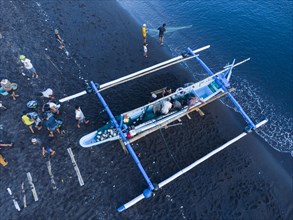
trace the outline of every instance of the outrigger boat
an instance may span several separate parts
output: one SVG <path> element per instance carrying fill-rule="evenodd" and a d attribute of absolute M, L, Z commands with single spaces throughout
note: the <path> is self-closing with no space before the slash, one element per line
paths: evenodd
<path fill-rule="evenodd" d="M 198 106 L 210 101 L 212 98 L 221 96 L 225 92 L 215 81 L 214 77 L 222 74 L 224 78 L 228 83 L 231 73 L 232 73 L 231 68 L 233 68 L 234 64 L 230 67 L 228 67 L 224 70 L 196 83 L 187 83 L 182 87 L 178 88 L 175 93 L 163 97 L 153 102 L 115 117 L 125 136 L 130 140 L 136 136 L 143 137 L 155 128 L 160 128 L 182 117 L 195 109 L 198 110 Z M 81 138 L 79 142 L 82 147 L 91 147 L 105 143 L 110 141 L 114 141 L 120 139 L 120 136 L 111 121 L 97 130 Z M 171 99 L 173 103 L 175 102 L 184 103 L 181 108 L 172 108 L 168 115 L 160 114 L 159 109 L 161 109 L 165 101 L 169 101 Z M 190 106 L 186 105 L 190 97 L 196 97 L 197 102 Z M 247 61 L 247 60 L 240 62 L 242 63 Z"/>
<path fill-rule="evenodd" d="M 141 200 L 152 196 L 154 191 L 169 183 L 201 163 L 251 132 L 257 128 L 265 124 L 268 120 L 266 119 L 255 125 L 236 100 L 231 94 L 234 89 L 230 88 L 230 80 L 233 68 L 250 60 L 249 58 L 238 63 L 234 60 L 231 65 L 225 66 L 223 70 L 214 74 L 199 57 L 197 53 L 209 48 L 209 45 L 193 51 L 189 47 L 185 54 L 166 61 L 107 83 L 99 85 L 91 81 L 88 88 L 86 90 L 71 96 L 59 100 L 61 103 L 88 93 L 92 91 L 96 94 L 109 116 L 111 121 L 96 131 L 94 131 L 82 137 L 79 142 L 82 147 L 86 148 L 105 143 L 110 141 L 119 140 L 124 150 L 130 153 L 148 185 L 148 188 L 144 190 L 142 194 L 116 209 L 120 212 L 132 206 Z M 179 171 L 159 184 L 152 183 L 131 146 L 131 143 L 187 115 L 193 111 L 198 111 L 201 115 L 205 114 L 199 109 L 203 106 L 224 96 L 227 95 L 248 124 L 244 132 L 208 154 L 193 163 L 187 167 Z M 189 60 L 195 58 L 198 62 L 206 71 L 210 76 L 196 83 L 188 83 L 178 89 L 173 93 L 141 107 L 121 114 L 121 115 L 114 117 L 111 111 L 100 92 L 104 90 L 120 84 L 184 61 Z M 172 100 L 176 102 L 184 103 L 181 108 L 177 108 L 172 109 L 166 114 L 162 114 L 158 111 L 167 100 Z M 191 98 L 195 99 L 192 104 L 187 106 L 187 99 Z"/>

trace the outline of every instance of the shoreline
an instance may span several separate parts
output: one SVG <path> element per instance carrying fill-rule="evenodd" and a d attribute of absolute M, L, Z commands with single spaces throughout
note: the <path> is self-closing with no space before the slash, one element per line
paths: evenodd
<path fill-rule="evenodd" d="M 49 22 L 33 17 L 25 28 L 9 29 L 9 25 L 20 27 L 19 22 L 29 18 L 31 14 L 40 13 L 37 6 L 32 2 L 11 6 L 9 2 L 5 3 L 7 18 L 3 23 L 7 30 L 0 30 L 4 38 L 0 39 L 6 45 L 0 53 L 6 59 L 1 71 L 4 76 L 19 84 L 20 97 L 15 103 L 8 97 L 1 97 L 9 110 L 2 112 L 0 117 L 5 129 L 0 134 L 8 139 L 15 140 L 15 148 L 1 150 L 9 162 L 8 167 L 0 167 L 0 175 L 6 178 L 0 179 L 1 195 L 5 200 L 0 201 L 0 209 L 7 210 L 6 218 L 25 218 L 34 215 L 44 219 L 63 218 L 137 219 L 179 217 L 183 211 L 189 219 L 208 217 L 224 218 L 228 216 L 237 218 L 254 217 L 281 217 L 288 218 L 292 212 L 288 183 L 278 182 L 280 176 L 286 176 L 279 166 L 282 159 L 290 163 L 287 157 L 280 156 L 275 152 L 268 152 L 268 146 L 254 134 L 235 144 L 215 157 L 158 192 L 156 197 L 148 201 L 144 201 L 123 213 L 117 213 L 116 208 L 142 191 L 146 185 L 130 157 L 124 155 L 118 143 L 108 144 L 100 148 L 82 149 L 78 143 L 79 137 L 95 129 L 108 116 L 99 113 L 101 108 L 93 95 L 63 104 L 64 129 L 66 133 L 57 137 L 55 141 L 57 155 L 51 160 L 52 169 L 59 190 L 55 191 L 48 185 L 49 180 L 45 164 L 38 149 L 31 145 L 29 130 L 19 120 L 18 116 L 25 108 L 25 103 L 35 97 L 35 93 L 46 87 L 52 88 L 58 98 L 78 92 L 83 89 L 81 76 L 86 79 L 92 79 L 102 83 L 153 65 L 168 59 L 170 55 L 158 45 L 156 39 L 149 39 L 149 57 L 144 59 L 142 49 L 141 28 L 117 2 L 59 1 L 58 4 L 40 1 L 44 11 L 48 12 Z M 193 124 L 184 117 L 182 129 L 176 127 L 158 132 L 135 144 L 134 148 L 152 179 L 157 180 L 178 171 L 178 167 L 183 167 L 240 132 L 245 124 L 239 114 L 218 103 L 205 107 L 206 117 L 202 118 L 192 113 Z M 147 100 L 149 93 L 164 85 L 181 86 L 181 82 L 191 77 L 180 65 L 156 75 L 152 75 L 103 93 L 115 113 L 120 113 L 141 105 Z M 31 172 L 41 199 L 37 204 L 28 199 L 29 207 L 17 213 L 5 190 L 9 185 L 19 198 L 19 187 L 27 171 Z M 17 55 L 22 52 L 29 54 L 37 70 L 41 72 L 39 80 L 29 80 L 21 75 L 17 61 Z M 80 104 L 86 116 L 90 116 L 91 124 L 78 130 L 75 125 L 73 109 L 75 104 Z M 68 147 L 72 147 L 86 185 L 80 188 L 66 151 Z M 69 59 L 59 48 L 53 35 L 54 27 L 58 27 L 71 55 Z M 257 194 L 253 198 L 260 203 L 258 212 L 254 207 L 245 204 L 252 200 L 239 182 L 249 189 L 251 194 Z M 46 143 L 47 131 L 43 130 L 36 134 Z M 260 171 L 255 160 L 261 163 L 263 175 L 255 175 Z M 228 205 L 217 206 L 221 197 L 226 201 Z M 31 33 L 39 33 L 33 38 L 23 37 Z M 174 154 L 174 162 L 170 155 L 169 148 Z M 166 147 L 161 136 L 168 140 Z M 292 176 L 292 166 L 287 172 Z M 41 207 L 53 207 L 44 211 Z M 245 151 L 249 143 L 250 152 Z M 270 170 L 268 166 L 274 166 L 275 170 Z M 164 214 L 170 210 L 170 217 Z M 133 101 L 125 103 L 128 98 Z M 258 188 L 264 188 L 260 193 Z M 273 158 L 266 155 L 272 154 Z"/>

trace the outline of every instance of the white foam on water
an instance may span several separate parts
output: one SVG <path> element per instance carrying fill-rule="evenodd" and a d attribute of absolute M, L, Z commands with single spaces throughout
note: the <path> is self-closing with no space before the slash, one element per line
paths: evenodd
<path fill-rule="evenodd" d="M 283 152 L 287 152 L 289 153 L 293 151 L 293 130 L 292 126 L 293 122 L 293 118 L 288 114 L 282 114 L 280 110 L 282 109 L 282 104 L 280 103 L 276 106 L 268 100 L 265 100 L 265 97 L 259 95 L 260 91 L 254 86 L 244 79 L 234 82 L 232 81 L 233 87 L 237 88 L 233 94 L 236 99 L 240 103 L 244 110 L 255 123 L 259 122 L 265 118 L 268 118 L 269 122 L 265 126 L 260 129 L 256 130 L 256 133 L 262 137 L 269 145 L 278 151 Z M 226 106 L 232 108 L 236 111 L 235 107 L 227 99 L 223 98 L 222 101 Z"/>

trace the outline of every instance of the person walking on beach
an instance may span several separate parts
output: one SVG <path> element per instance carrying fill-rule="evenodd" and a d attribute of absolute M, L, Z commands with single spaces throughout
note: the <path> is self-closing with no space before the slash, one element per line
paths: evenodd
<path fill-rule="evenodd" d="M 25 69 L 27 69 L 30 74 L 32 74 L 32 78 L 38 78 L 38 75 L 36 71 L 31 62 L 31 60 L 27 59 L 24 55 L 20 55 L 19 58 L 24 65 Z"/>
<path fill-rule="evenodd" d="M 165 26 L 167 25 L 165 23 L 156 30 L 159 30 L 159 42 L 162 46 L 163 45 L 164 37 L 164 33 L 166 30 Z"/>
<path fill-rule="evenodd" d="M 59 48 L 62 49 L 65 47 L 63 41 L 63 40 L 59 34 L 59 33 L 58 29 L 55 29 L 55 36 L 60 45 Z"/>
<path fill-rule="evenodd" d="M 79 105 L 76 105 L 75 108 L 75 117 L 78 122 L 77 123 L 77 127 L 80 128 L 80 124 L 85 123 L 83 124 L 88 124 L 89 122 L 89 120 L 86 120 L 84 115 Z"/>
<path fill-rule="evenodd" d="M 147 56 L 148 49 L 147 48 L 148 44 L 144 43 L 143 47 L 144 53 L 144 57 L 148 57 Z"/>
<path fill-rule="evenodd" d="M 146 44 L 146 39 L 147 31 L 146 24 L 143 24 L 142 29 L 142 31 L 143 43 Z"/>

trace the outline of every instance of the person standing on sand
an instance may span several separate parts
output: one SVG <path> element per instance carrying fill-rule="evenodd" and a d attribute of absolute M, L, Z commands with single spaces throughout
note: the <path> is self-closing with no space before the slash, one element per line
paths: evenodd
<path fill-rule="evenodd" d="M 78 122 L 77 123 L 77 127 L 80 128 L 80 124 L 82 123 L 87 124 L 89 123 L 89 120 L 86 120 L 84 115 L 79 105 L 78 105 L 76 106 L 75 107 L 75 117 Z"/>
<path fill-rule="evenodd" d="M 19 58 L 24 65 L 25 69 L 27 69 L 29 73 L 33 74 L 32 75 L 32 78 L 38 78 L 38 75 L 36 71 L 31 62 L 31 60 L 27 59 L 24 55 L 20 55 Z"/>
<path fill-rule="evenodd" d="M 142 31 L 143 43 L 146 44 L 146 39 L 147 31 L 146 24 L 143 24 L 142 29 Z"/>
<path fill-rule="evenodd" d="M 163 45 L 164 37 L 164 33 L 166 30 L 165 26 L 167 25 L 165 23 L 156 30 L 159 30 L 159 42 L 162 46 Z"/>
<path fill-rule="evenodd" d="M 144 43 L 143 47 L 144 53 L 144 57 L 148 57 L 147 56 L 148 49 L 147 48 L 148 44 Z"/>

